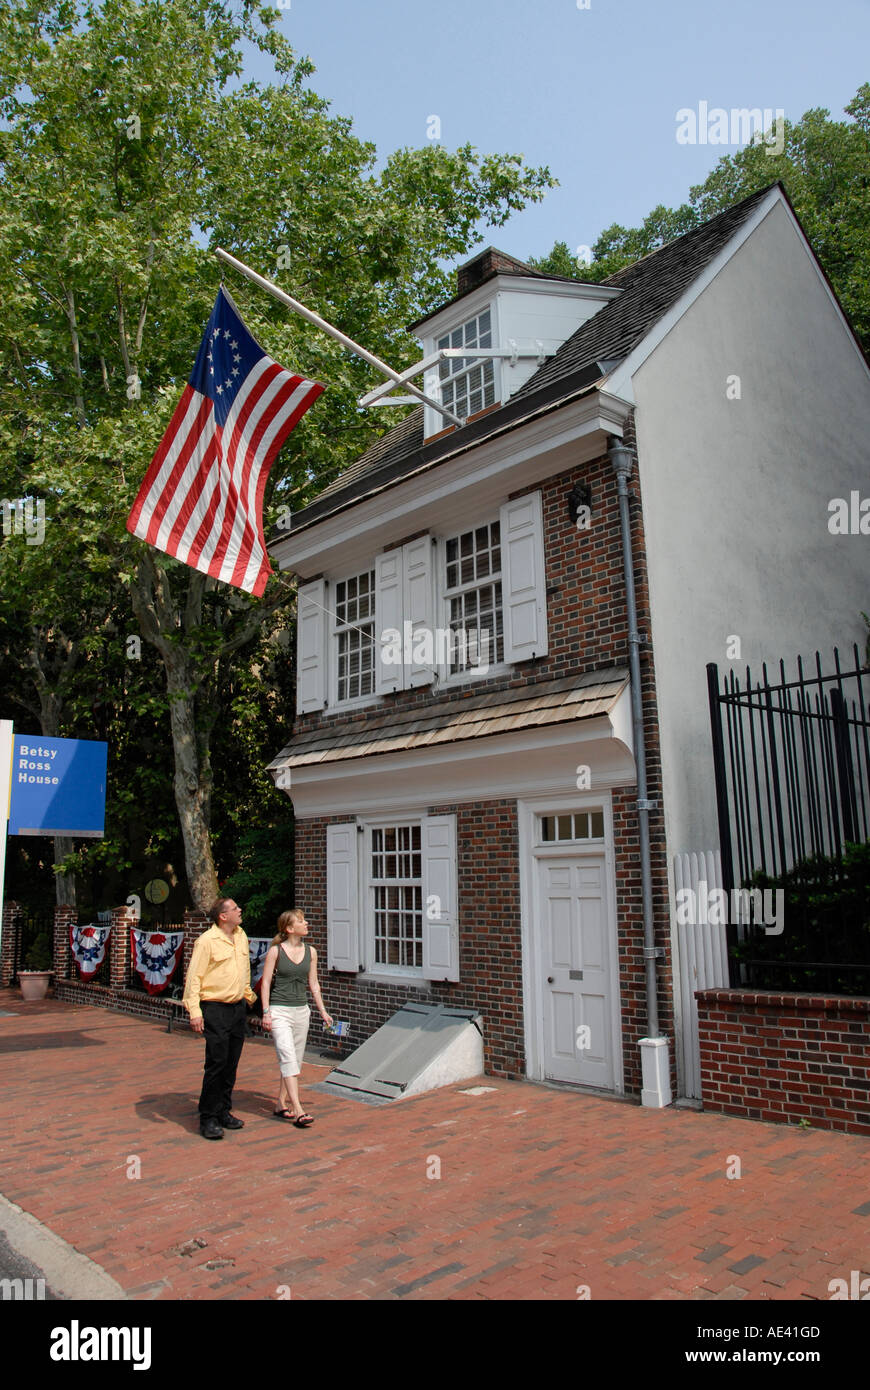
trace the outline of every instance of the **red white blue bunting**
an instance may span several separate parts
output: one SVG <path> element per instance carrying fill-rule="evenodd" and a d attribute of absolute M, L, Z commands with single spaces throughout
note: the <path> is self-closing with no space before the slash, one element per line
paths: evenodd
<path fill-rule="evenodd" d="M 256 993 L 260 993 L 265 957 L 272 940 L 271 938 L 249 938 L 249 951 L 251 967 L 251 981 L 252 987 Z"/>
<path fill-rule="evenodd" d="M 168 932 L 152 931 L 139 928 L 130 928 L 132 968 L 139 977 L 149 995 L 157 995 L 165 990 L 181 961 L 185 934 L 181 931 Z"/>
<path fill-rule="evenodd" d="M 111 924 L 90 924 L 82 926 L 70 925 L 70 948 L 82 981 L 91 981 L 102 964 L 106 953 L 111 932 Z"/>

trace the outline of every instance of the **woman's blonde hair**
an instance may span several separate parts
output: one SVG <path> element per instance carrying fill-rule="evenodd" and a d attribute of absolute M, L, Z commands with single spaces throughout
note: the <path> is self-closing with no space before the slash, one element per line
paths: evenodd
<path fill-rule="evenodd" d="M 272 941 L 272 946 L 280 946 L 287 938 L 291 933 L 291 923 L 304 917 L 303 911 L 297 908 L 293 908 L 283 912 L 278 919 L 277 926 L 278 930 Z"/>

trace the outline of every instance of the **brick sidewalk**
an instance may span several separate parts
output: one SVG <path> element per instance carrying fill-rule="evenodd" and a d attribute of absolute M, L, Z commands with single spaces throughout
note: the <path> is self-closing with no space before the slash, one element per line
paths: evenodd
<path fill-rule="evenodd" d="M 525 1083 L 482 1078 L 495 1091 L 474 1098 L 452 1087 L 377 1109 L 302 1089 L 316 1124 L 304 1132 L 270 1119 L 278 1074 L 272 1047 L 246 1043 L 234 1105 L 247 1128 L 211 1145 L 199 1137 L 195 1110 L 204 1051 L 196 1036 L 97 1008 L 55 1003 L 25 1005 L 8 989 L 0 997 L 0 1049 L 6 1055 L 0 1105 L 0 1191 L 100 1265 L 135 1298 L 199 1299 L 575 1299 L 584 1285 L 594 1299 L 829 1299 L 828 1281 L 870 1268 L 870 1141 L 856 1136 L 789 1128 L 682 1110 L 654 1111 Z M 305 1064 L 303 1086 L 324 1078 L 327 1068 Z M 730 1155 L 740 1158 L 742 1177 L 726 1178 Z M 127 1177 L 131 1155 L 141 1160 L 141 1178 Z"/>

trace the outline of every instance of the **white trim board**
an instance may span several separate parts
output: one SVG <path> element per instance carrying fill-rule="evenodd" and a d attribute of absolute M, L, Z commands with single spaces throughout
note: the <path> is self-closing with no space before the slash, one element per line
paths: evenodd
<path fill-rule="evenodd" d="M 612 798 L 610 791 L 602 788 L 587 792 L 577 792 L 545 797 L 521 798 L 517 801 L 523 986 L 524 1035 L 526 1058 L 526 1074 L 530 1079 L 543 1080 L 543 1022 L 535 995 L 533 971 L 536 967 L 535 914 L 537 862 L 540 856 L 536 852 L 534 833 L 535 815 L 553 811 L 577 811 L 603 805 L 605 821 L 604 846 L 597 842 L 584 849 L 582 842 L 554 844 L 551 849 L 561 851 L 560 857 L 604 854 L 610 910 L 610 929 L 608 935 L 610 977 L 613 990 L 611 1013 L 611 1045 L 613 1049 L 614 1090 L 608 1094 L 623 1095 L 625 1091 L 624 1058 L 622 1044 L 622 1004 L 620 984 L 618 944 L 618 902 L 616 890 Z M 578 1092 L 587 1089 L 578 1085 Z"/>
<path fill-rule="evenodd" d="M 383 485 L 376 493 L 359 500 L 294 536 L 282 537 L 271 546 L 269 554 L 281 570 L 291 570 L 304 580 L 339 565 L 350 567 L 421 529 L 440 529 L 460 525 L 471 509 L 480 511 L 506 500 L 509 494 L 597 458 L 606 450 L 608 434 L 621 437 L 630 406 L 608 390 L 576 401 L 436 464 L 428 465 L 404 479 Z"/>
<path fill-rule="evenodd" d="M 593 793 L 618 786 L 635 785 L 637 774 L 631 749 L 619 735 L 626 723 L 622 702 L 631 703 L 627 686 L 610 717 L 602 716 L 560 725 L 542 726 L 451 744 L 419 747 L 398 752 L 336 762 L 312 764 L 290 769 L 291 783 L 283 788 L 292 799 L 297 819 L 319 816 L 378 813 L 386 809 L 406 810 L 419 805 L 423 786 L 428 807 L 482 800 L 507 800 L 530 795 L 557 796 L 576 786 L 576 767 L 583 762 L 592 768 Z"/>

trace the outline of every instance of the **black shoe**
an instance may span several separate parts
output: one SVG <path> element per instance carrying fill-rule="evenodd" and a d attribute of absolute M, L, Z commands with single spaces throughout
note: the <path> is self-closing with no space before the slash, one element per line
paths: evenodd
<path fill-rule="evenodd" d="M 226 1129 L 237 1130 L 243 1128 L 245 1122 L 235 1116 L 229 1112 L 220 1117 L 220 1125 Z"/>
<path fill-rule="evenodd" d="M 200 1124 L 200 1132 L 201 1136 L 211 1140 L 218 1140 L 223 1138 L 223 1128 L 214 1117 L 209 1117 L 202 1120 Z"/>

